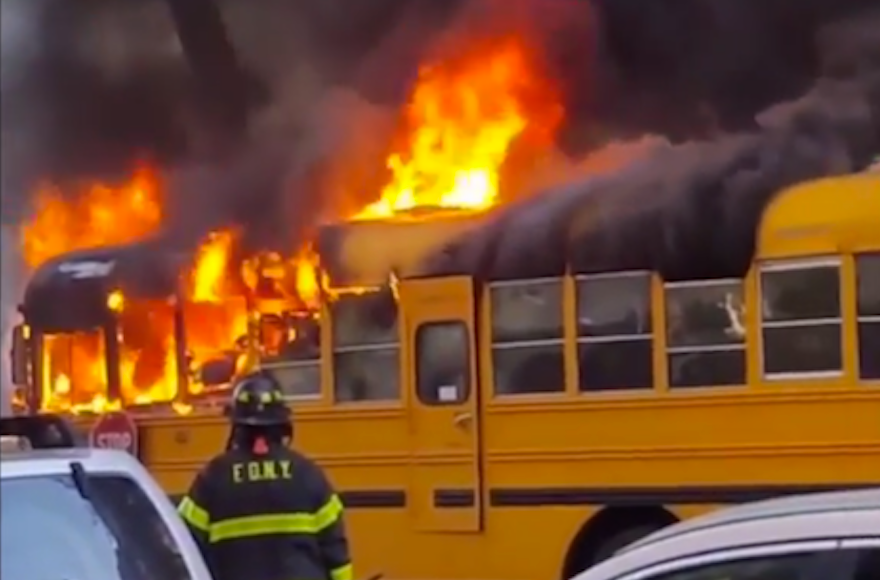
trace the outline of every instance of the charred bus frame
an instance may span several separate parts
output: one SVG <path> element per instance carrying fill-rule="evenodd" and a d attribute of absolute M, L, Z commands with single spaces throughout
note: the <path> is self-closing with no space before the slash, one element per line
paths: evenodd
<path fill-rule="evenodd" d="M 99 330 L 104 342 L 104 361 L 108 401 L 114 401 L 122 399 L 121 354 L 119 335 L 119 318 L 111 298 L 119 291 L 127 298 L 168 299 L 173 306 L 174 348 L 178 379 L 177 400 L 186 396 L 189 377 L 187 372 L 185 327 L 178 273 L 183 258 L 147 242 L 136 244 L 72 252 L 49 261 L 37 269 L 30 278 L 19 310 L 25 321 L 15 327 L 13 335 L 13 383 L 26 389 L 27 410 L 34 412 L 43 406 L 44 339 L 47 335 Z"/>

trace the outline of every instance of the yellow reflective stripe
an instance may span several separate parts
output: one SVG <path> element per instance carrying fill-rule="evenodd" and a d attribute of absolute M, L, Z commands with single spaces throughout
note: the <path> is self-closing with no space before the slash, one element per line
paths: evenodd
<path fill-rule="evenodd" d="M 343 512 L 343 505 L 337 494 L 333 494 L 329 500 L 315 514 L 316 531 L 321 531 L 333 525 L 341 516 Z"/>
<path fill-rule="evenodd" d="M 331 576 L 332 580 L 353 580 L 354 576 L 353 571 L 353 566 L 350 564 L 348 564 L 331 570 Z"/>
<path fill-rule="evenodd" d="M 210 538 L 211 542 L 261 535 L 293 533 L 315 534 L 319 531 L 315 524 L 315 515 L 306 513 L 292 513 L 294 514 L 253 516 L 229 519 L 215 523 L 210 526 Z"/>
<path fill-rule="evenodd" d="M 343 513 L 343 505 L 338 495 L 333 494 L 326 504 L 314 513 L 301 512 L 297 513 L 252 516 L 233 518 L 211 524 L 209 530 L 211 542 L 261 535 L 293 533 L 312 534 L 317 534 L 336 523 Z"/>
<path fill-rule="evenodd" d="M 184 520 L 192 526 L 205 532 L 209 532 L 211 528 L 210 517 L 207 511 L 194 502 L 190 497 L 185 496 L 178 506 L 178 513 Z"/>

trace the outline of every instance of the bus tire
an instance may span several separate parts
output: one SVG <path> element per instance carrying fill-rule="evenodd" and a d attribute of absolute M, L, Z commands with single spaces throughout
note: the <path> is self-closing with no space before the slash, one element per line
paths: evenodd
<path fill-rule="evenodd" d="M 618 532 L 599 544 L 594 551 L 592 565 L 596 564 L 611 557 L 617 552 L 623 548 L 647 536 L 663 527 L 652 524 L 629 528 Z"/>
<path fill-rule="evenodd" d="M 604 508 L 584 523 L 569 545 L 562 569 L 562 580 L 568 580 L 584 570 L 610 557 L 620 549 L 662 528 L 677 522 L 679 518 L 661 506 L 643 506 L 641 507 L 612 507 Z"/>

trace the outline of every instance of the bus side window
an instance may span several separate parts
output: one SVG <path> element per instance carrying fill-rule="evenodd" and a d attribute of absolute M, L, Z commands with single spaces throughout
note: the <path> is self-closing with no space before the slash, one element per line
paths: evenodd
<path fill-rule="evenodd" d="M 564 337 L 562 313 L 562 279 L 545 279 L 519 282 L 500 282 L 490 286 L 492 326 L 492 350 L 494 373 L 494 391 L 496 395 L 507 395 L 563 392 L 565 387 L 564 368 Z"/>
<path fill-rule="evenodd" d="M 746 384 L 746 361 L 743 290 L 742 279 L 670 283 L 665 285 L 667 352 L 670 387 L 697 387 L 742 385 Z"/>
<path fill-rule="evenodd" d="M 319 319 L 309 315 L 299 316 L 286 313 L 282 315 L 272 314 L 263 315 L 260 320 L 260 340 L 264 353 L 261 363 L 261 368 L 273 374 L 280 384 L 286 396 L 292 399 L 303 399 L 320 397 L 321 388 L 320 341 L 321 329 Z"/>
<path fill-rule="evenodd" d="M 598 391 L 652 388 L 653 384 L 653 332 L 651 320 L 651 274 L 642 272 L 577 276 L 577 320 L 580 390 L 585 392 Z"/>
<path fill-rule="evenodd" d="M 833 258 L 805 261 L 768 263 L 760 265 L 761 321 L 764 376 L 770 378 L 837 375 L 843 371 L 840 261 Z"/>
<path fill-rule="evenodd" d="M 427 405 L 460 404 L 469 398 L 470 384 L 470 358 L 469 335 L 467 326 L 462 321 L 429 322 L 420 325 L 416 332 L 416 375 L 418 400 Z"/>
<path fill-rule="evenodd" d="M 875 380 L 880 379 L 880 336 L 880 253 L 860 255 L 856 257 L 857 277 L 857 308 L 858 324 L 860 377 L 865 380 Z"/>
<path fill-rule="evenodd" d="M 397 304 L 390 292 L 378 291 L 360 295 L 344 295 L 331 305 L 333 333 L 334 396 L 337 402 L 393 401 L 400 398 L 400 359 Z"/>

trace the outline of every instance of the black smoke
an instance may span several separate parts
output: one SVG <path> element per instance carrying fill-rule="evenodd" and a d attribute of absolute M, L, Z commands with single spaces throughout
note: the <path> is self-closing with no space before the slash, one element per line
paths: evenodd
<path fill-rule="evenodd" d="M 820 56 L 820 73 L 804 95 L 753 115 L 747 127 L 710 138 L 660 146 L 615 175 L 582 180 L 505 209 L 490 224 L 458 240 L 428 260 L 422 273 L 427 275 L 468 273 L 481 278 L 508 279 L 561 275 L 568 267 L 583 273 L 634 270 L 655 270 L 668 280 L 739 277 L 748 269 L 754 250 L 755 232 L 765 206 L 784 188 L 811 179 L 852 173 L 866 168 L 880 153 L 880 12 L 866 13 L 823 28 L 815 39 Z"/>
<path fill-rule="evenodd" d="M 169 0 L 2 0 L 3 14 L 23 14 L 29 31 L 25 45 L 3 46 L 4 71 L 12 61 L 20 73 L 3 83 L 3 206 L 25 202 L 36 178 L 66 179 L 123 176 L 136 160 L 151 159 L 171 176 L 172 234 L 187 241 L 220 224 L 240 224 L 256 244 L 288 245 L 309 230 L 328 208 L 339 203 L 326 188 L 327 160 L 360 131 L 357 108 L 383 107 L 393 117 L 412 83 L 417 66 L 426 56 L 467 43 L 469 37 L 512 29 L 530 39 L 565 96 L 566 124 L 559 132 L 560 146 L 574 157 L 612 140 L 654 132 L 678 141 L 705 140 L 732 133 L 741 135 L 657 153 L 656 169 L 634 168 L 612 179 L 614 190 L 636 190 L 628 173 L 651 174 L 673 167 L 662 188 L 670 198 L 697 198 L 676 191 L 711 189 L 708 166 L 720 176 L 782 171 L 778 182 L 840 169 L 820 153 L 801 153 L 816 148 L 837 159 L 839 148 L 851 167 L 861 162 L 861 150 L 839 126 L 836 96 L 816 97 L 818 104 L 792 120 L 765 127 L 755 119 L 760 110 L 809 90 L 824 74 L 850 78 L 877 39 L 865 39 L 856 48 L 849 35 L 827 36 L 838 21 L 858 18 L 878 0 L 449 0 L 379 0 L 355 3 L 342 0 L 217 0 L 233 52 L 211 62 L 190 58 L 178 35 Z M 854 95 L 840 106 L 866 101 L 862 81 L 840 81 L 840 92 Z M 347 106 L 315 107 L 341 88 L 356 96 Z M 367 201 L 376 189 L 365 179 L 361 193 Z M 695 205 L 693 212 L 723 210 Z M 388 136 L 379 130 L 374 140 L 381 144 Z M 775 156 L 791 154 L 791 161 L 776 161 Z M 534 212 L 548 212 L 536 200 Z M 233 90 L 235 80 L 246 86 Z"/>
<path fill-rule="evenodd" d="M 594 0 L 600 21 L 599 31 L 602 54 L 595 86 L 576 91 L 595 103 L 591 113 L 601 118 L 612 118 L 616 124 L 629 125 L 637 132 L 649 129 L 683 138 L 721 130 L 728 131 L 755 128 L 755 113 L 777 102 L 795 97 L 806 91 L 821 73 L 823 54 L 816 37 L 830 24 L 880 5 L 876 0 L 744 0 L 739 2 L 724 0 L 688 0 L 644 3 L 637 0 Z"/>

